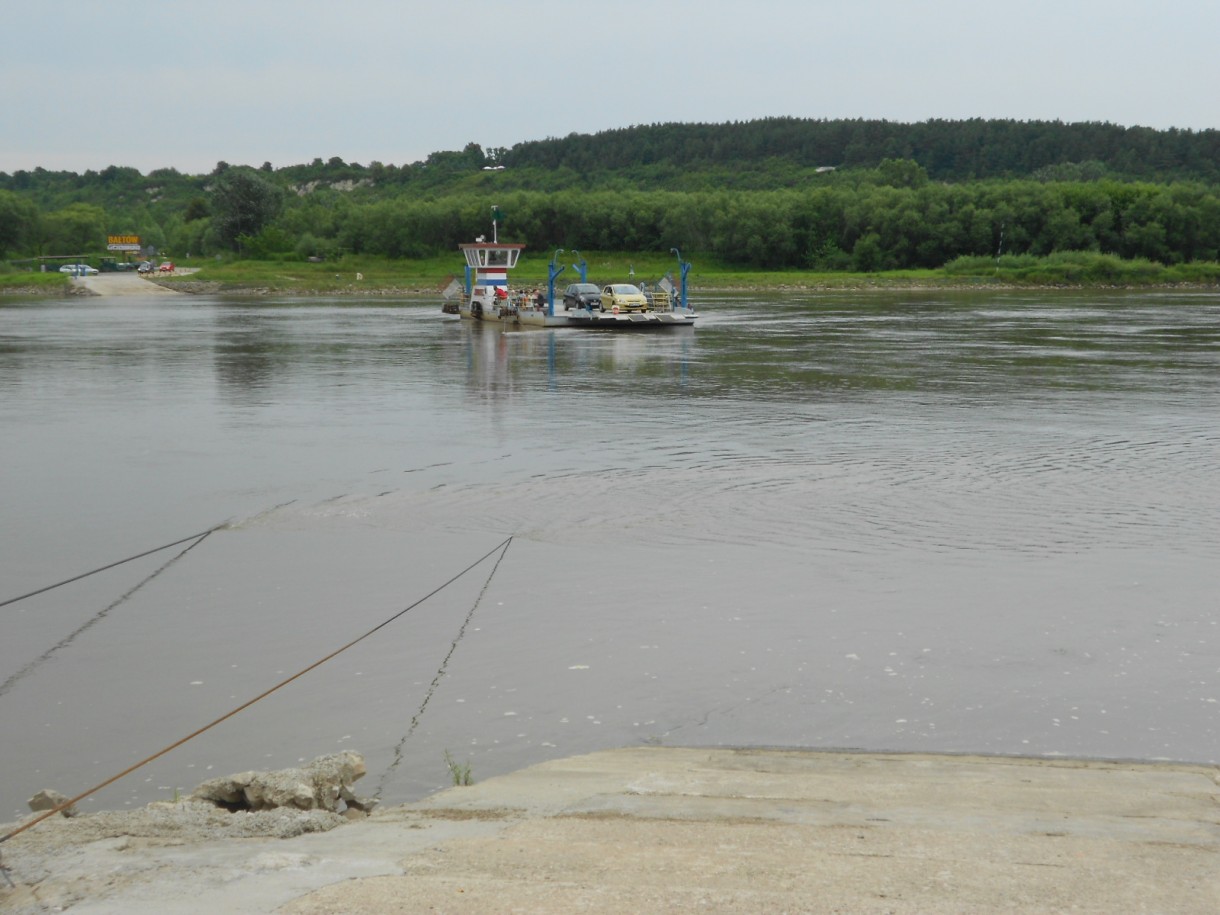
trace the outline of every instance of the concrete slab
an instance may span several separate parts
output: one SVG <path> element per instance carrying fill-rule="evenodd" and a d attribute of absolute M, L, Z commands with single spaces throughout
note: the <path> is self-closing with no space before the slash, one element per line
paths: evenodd
<path fill-rule="evenodd" d="M 144 840 L 109 839 L 86 848 L 64 848 L 43 864 L 46 877 L 34 890 L 75 912 L 278 912 L 306 915 L 403 912 L 999 912 L 1220 912 L 1220 792 L 1213 767 L 1171 764 L 743 749 L 629 748 L 554 761 L 385 811 L 326 833 L 289 838 L 158 845 Z M 28 885 L 0 896 L 1 907 L 38 913 Z M 31 861 L 22 862 L 21 875 L 33 874 Z"/>
<path fill-rule="evenodd" d="M 94 295 L 109 296 L 181 295 L 179 291 L 158 284 L 155 280 L 133 272 L 113 272 L 81 277 L 74 277 L 71 282 Z M 179 275 L 193 273 L 198 268 L 183 268 L 176 271 Z"/>

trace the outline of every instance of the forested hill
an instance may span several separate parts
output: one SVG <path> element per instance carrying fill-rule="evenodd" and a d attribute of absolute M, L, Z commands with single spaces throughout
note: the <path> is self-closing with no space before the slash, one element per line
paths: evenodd
<path fill-rule="evenodd" d="M 641 189 L 701 189 L 711 184 L 759 191 L 792 187 L 819 170 L 847 171 L 876 168 L 885 160 L 915 161 L 933 181 L 960 182 L 997 178 L 1072 181 L 1100 179 L 1220 183 L 1220 130 L 1159 130 L 1094 122 L 988 120 L 897 122 L 882 120 L 818 120 L 783 117 L 717 124 L 679 123 L 646 125 L 518 143 L 510 148 L 484 148 L 473 141 L 460 151 L 436 151 L 423 161 L 399 165 L 347 163 L 337 157 L 275 167 L 265 161 L 259 170 L 284 187 L 346 184 L 377 188 L 396 196 L 404 192 L 469 191 L 471 173 L 500 167 L 520 174 L 502 176 L 498 186 L 534 190 L 631 186 Z M 186 175 L 169 166 L 144 175 L 120 162 L 98 172 L 0 171 L 0 189 L 24 194 L 42 206 L 81 202 L 114 204 L 131 192 L 188 199 L 199 192 L 203 177 Z M 221 161 L 213 176 L 230 166 Z"/>
<path fill-rule="evenodd" d="M 0 262 L 90 251 L 110 234 L 138 235 L 147 248 L 268 259 L 338 258 L 348 254 L 419 258 L 454 252 L 458 243 L 486 232 L 490 204 L 502 207 L 510 237 L 538 250 L 554 246 L 605 251 L 668 251 L 674 247 L 757 269 L 878 270 L 939 267 L 961 257 L 1036 256 L 1079 251 L 1172 264 L 1220 261 L 1220 132 L 1003 120 L 935 121 L 907 124 L 886 121 L 775 118 L 724 124 L 656 124 L 486 149 L 475 142 L 404 165 L 345 162 L 337 157 L 290 165 L 218 163 L 208 175 L 185 175 L 170 167 L 147 173 L 117 164 L 81 175 L 40 169 L 0 174 Z"/>
<path fill-rule="evenodd" d="M 975 179 L 1028 177 L 1064 169 L 1131 178 L 1159 180 L 1190 179 L 1220 181 L 1220 131 L 1159 130 L 1097 122 L 1069 124 L 1057 121 L 974 120 L 960 121 L 933 120 L 914 124 L 877 120 L 820 120 L 773 118 L 721 124 L 658 124 L 522 143 L 507 150 L 491 152 L 507 167 L 569 168 L 584 173 L 631 170 L 640 166 L 667 165 L 691 169 L 752 166 L 778 160 L 800 167 L 874 168 L 886 159 L 914 159 L 934 180 L 963 181 Z"/>

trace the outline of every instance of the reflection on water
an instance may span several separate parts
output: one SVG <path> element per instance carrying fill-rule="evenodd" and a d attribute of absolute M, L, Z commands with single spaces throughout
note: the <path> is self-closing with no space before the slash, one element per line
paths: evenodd
<path fill-rule="evenodd" d="M 668 386 L 657 384 L 668 378 L 674 385 L 685 386 L 689 380 L 689 367 L 695 348 L 695 333 L 691 327 L 671 331 L 622 333 L 565 329 L 503 331 L 493 326 L 453 320 L 449 331 L 461 339 L 470 388 L 494 398 L 517 389 L 534 390 L 541 381 L 549 391 L 579 391 L 585 388 L 600 388 L 611 378 L 614 387 L 641 385 L 640 395 L 664 395 Z"/>
<path fill-rule="evenodd" d="M 698 329 L 649 335 L 546 330 L 512 332 L 440 318 L 435 302 L 160 300 L 0 304 L 0 411 L 5 431 L 0 600 L 232 518 L 235 522 L 137 590 L 163 559 L 151 558 L 0 611 L 0 681 L 23 672 L 0 697 L 0 726 L 24 739 L 6 747 L 0 810 L 16 812 L 41 787 L 79 791 L 266 687 L 423 595 L 510 534 L 514 543 L 477 608 L 482 578 L 448 590 L 374 641 L 101 799 L 103 806 L 147 801 L 221 772 L 292 763 L 339 747 L 360 749 L 394 801 L 445 785 L 444 749 L 485 777 L 547 758 L 632 743 L 846 747 L 1215 760 L 1220 640 L 1213 570 L 1220 555 L 1220 295 L 1192 293 L 741 294 L 704 297 Z"/>

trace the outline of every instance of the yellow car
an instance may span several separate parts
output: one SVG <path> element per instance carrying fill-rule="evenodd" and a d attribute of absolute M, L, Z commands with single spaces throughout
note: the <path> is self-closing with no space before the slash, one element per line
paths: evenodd
<path fill-rule="evenodd" d="M 631 284 L 612 284 L 604 287 L 601 294 L 601 305 L 602 311 L 617 312 L 648 311 L 648 301 L 639 288 Z"/>

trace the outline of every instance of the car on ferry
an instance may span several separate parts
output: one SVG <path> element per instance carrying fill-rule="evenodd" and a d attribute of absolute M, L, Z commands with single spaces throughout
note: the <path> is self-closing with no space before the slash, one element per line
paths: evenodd
<path fill-rule="evenodd" d="M 640 289 L 632 284 L 611 284 L 604 287 L 601 293 L 601 307 L 603 311 L 648 311 L 648 300 Z"/>
<path fill-rule="evenodd" d="M 574 308 L 596 310 L 601 308 L 601 289 L 594 283 L 574 283 L 566 287 L 563 296 L 563 305 L 566 311 Z"/>

